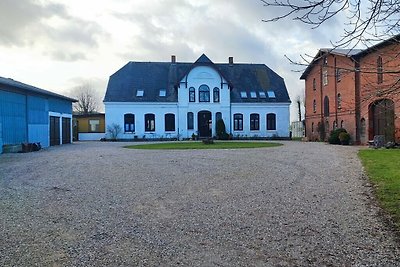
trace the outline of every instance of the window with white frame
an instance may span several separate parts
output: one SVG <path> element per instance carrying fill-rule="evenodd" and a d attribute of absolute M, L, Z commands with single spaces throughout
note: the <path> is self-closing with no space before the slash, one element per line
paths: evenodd
<path fill-rule="evenodd" d="M 144 90 L 137 90 L 136 95 L 138 97 L 143 97 L 144 95 Z"/>
<path fill-rule="evenodd" d="M 127 132 L 134 132 L 135 130 L 135 115 L 130 113 L 126 113 L 128 114 L 124 114 L 124 131 Z"/>
<path fill-rule="evenodd" d="M 234 115 L 234 130 L 237 131 L 242 131 L 243 129 L 243 114 L 237 113 L 235 114 Z"/>
<path fill-rule="evenodd" d="M 194 116 L 193 112 L 188 112 L 187 115 L 187 129 L 189 130 L 193 130 L 194 128 Z"/>
<path fill-rule="evenodd" d="M 260 129 L 259 124 L 259 114 L 253 113 L 254 114 L 250 114 L 250 130 L 255 131 L 253 130 L 258 130 Z"/>
<path fill-rule="evenodd" d="M 154 132 L 155 130 L 155 115 L 153 114 L 145 114 L 145 131 L 148 132 Z"/>
<path fill-rule="evenodd" d="M 213 90 L 213 102 L 220 102 L 220 89 L 217 87 L 216 86 Z"/>
<path fill-rule="evenodd" d="M 189 90 L 189 102 L 195 102 L 195 89 L 194 87 L 190 87 Z"/>
<path fill-rule="evenodd" d="M 272 113 L 268 113 L 270 114 L 267 114 L 267 125 L 266 123 L 267 127 L 267 130 L 276 130 L 276 114 Z"/>
<path fill-rule="evenodd" d="M 167 113 L 169 114 L 165 114 L 165 131 L 175 131 L 175 115 L 171 113 Z"/>
<path fill-rule="evenodd" d="M 98 119 L 89 119 L 89 132 L 99 132 L 100 128 L 100 120 Z"/>
<path fill-rule="evenodd" d="M 329 71 L 325 70 L 323 72 L 323 84 L 324 86 L 328 85 L 328 72 Z"/>
<path fill-rule="evenodd" d="M 201 85 L 199 88 L 199 102 L 210 102 L 210 90 L 208 86 L 206 85 Z"/>

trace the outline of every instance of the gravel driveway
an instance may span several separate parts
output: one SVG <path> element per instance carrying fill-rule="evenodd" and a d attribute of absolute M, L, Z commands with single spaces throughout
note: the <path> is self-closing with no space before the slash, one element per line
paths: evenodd
<path fill-rule="evenodd" d="M 334 146 L 318 143 L 284 142 L 284 146 L 272 148 L 225 150 L 192 150 L 172 151 L 134 150 L 122 148 L 123 143 L 86 142 L 52 148 L 33 153 L 0 155 L 0 266 L 400 266 L 400 248 L 396 234 L 381 216 L 356 155 L 357 147 Z"/>

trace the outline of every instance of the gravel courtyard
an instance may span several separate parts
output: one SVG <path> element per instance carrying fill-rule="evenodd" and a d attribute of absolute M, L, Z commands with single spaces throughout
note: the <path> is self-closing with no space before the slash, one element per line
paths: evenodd
<path fill-rule="evenodd" d="M 400 248 L 398 236 L 386 222 L 372 195 L 372 189 L 363 175 L 362 168 L 356 154 L 357 147 L 334 146 L 318 143 L 284 142 L 284 146 L 271 148 L 227 150 L 192 150 L 166 151 L 125 149 L 122 143 L 83 142 L 48 149 L 33 153 L 0 155 L 0 266 L 400 266 Z"/>

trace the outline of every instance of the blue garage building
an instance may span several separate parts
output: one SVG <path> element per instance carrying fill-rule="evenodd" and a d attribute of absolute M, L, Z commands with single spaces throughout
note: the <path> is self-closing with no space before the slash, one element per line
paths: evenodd
<path fill-rule="evenodd" d="M 35 143 L 40 142 L 42 147 L 71 143 L 72 139 L 72 103 L 77 100 L 48 91 L 7 78 L 0 77 L 0 153 L 2 153 L 4 148 L 23 143 Z"/>

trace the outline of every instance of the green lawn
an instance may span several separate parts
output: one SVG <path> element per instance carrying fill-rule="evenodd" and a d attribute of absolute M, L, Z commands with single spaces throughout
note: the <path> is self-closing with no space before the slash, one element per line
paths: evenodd
<path fill-rule="evenodd" d="M 398 227 L 400 227 L 400 149 L 365 149 L 359 151 L 359 156 L 361 159 L 371 182 L 376 186 L 376 190 L 377 196 L 383 207 L 392 215 L 394 220 Z"/>
<path fill-rule="evenodd" d="M 182 142 L 176 142 L 154 143 L 150 143 L 127 146 L 125 146 L 126 148 L 137 149 L 235 149 L 248 148 L 252 148 L 273 147 L 279 146 L 283 145 L 279 143 L 263 142 L 246 142 L 224 141 L 214 141 L 214 144 L 205 144 L 200 141 L 186 141 Z"/>

